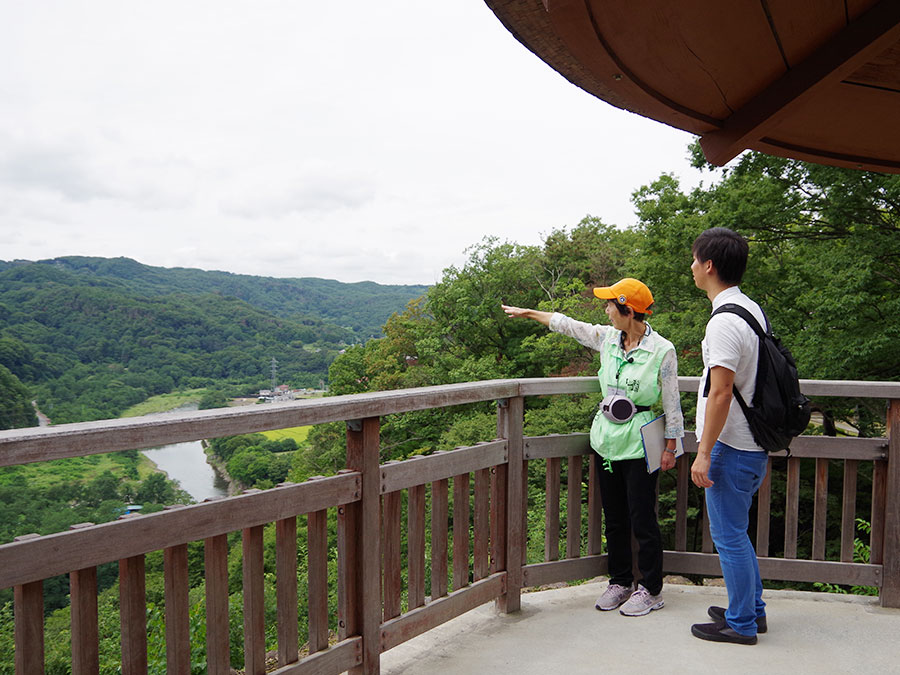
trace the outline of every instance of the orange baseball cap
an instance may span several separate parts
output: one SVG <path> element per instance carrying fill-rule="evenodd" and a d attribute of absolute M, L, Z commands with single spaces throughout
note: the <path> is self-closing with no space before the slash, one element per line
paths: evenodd
<path fill-rule="evenodd" d="M 592 289 L 597 298 L 617 301 L 619 304 L 629 306 L 637 313 L 650 314 L 653 312 L 649 308 L 653 303 L 653 297 L 648 287 L 642 282 L 633 278 L 625 278 L 608 287 L 599 287 Z"/>

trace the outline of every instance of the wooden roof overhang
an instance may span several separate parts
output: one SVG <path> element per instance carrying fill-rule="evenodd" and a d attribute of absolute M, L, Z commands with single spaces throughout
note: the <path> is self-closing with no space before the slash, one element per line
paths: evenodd
<path fill-rule="evenodd" d="M 506 28 L 531 51 L 577 86 L 612 105 L 699 135 L 707 160 L 722 166 L 746 149 L 836 166 L 900 173 L 900 0 L 556 0 L 485 0 Z"/>

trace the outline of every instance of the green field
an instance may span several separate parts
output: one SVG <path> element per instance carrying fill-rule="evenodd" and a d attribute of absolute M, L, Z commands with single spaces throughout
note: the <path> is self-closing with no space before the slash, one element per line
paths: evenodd
<path fill-rule="evenodd" d="M 303 426 L 298 427 L 262 432 L 265 437 L 270 440 L 281 440 L 285 438 L 292 438 L 299 445 L 305 441 L 312 427 L 310 426 Z"/>

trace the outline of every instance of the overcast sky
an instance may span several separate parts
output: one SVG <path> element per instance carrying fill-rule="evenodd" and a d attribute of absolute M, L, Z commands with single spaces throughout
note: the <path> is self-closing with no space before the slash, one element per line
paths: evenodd
<path fill-rule="evenodd" d="M 587 214 L 624 226 L 635 222 L 630 193 L 668 171 L 689 188 L 702 178 L 687 162 L 689 134 L 611 107 L 567 82 L 516 41 L 481 0 L 401 0 L 334 2 L 251 0 L 125 2 L 118 0 L 0 0 L 0 260 L 41 259 L 66 255 L 127 256 L 149 265 L 191 267 L 267 276 L 332 278 L 347 282 L 435 283 L 445 268 L 465 262 L 465 249 L 488 235 L 523 244 L 538 244 L 552 229 L 574 225 Z"/>

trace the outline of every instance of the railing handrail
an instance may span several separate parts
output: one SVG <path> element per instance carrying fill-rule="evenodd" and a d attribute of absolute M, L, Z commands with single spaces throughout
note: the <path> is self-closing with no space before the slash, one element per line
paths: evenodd
<path fill-rule="evenodd" d="M 494 380 L 348 395 L 252 406 L 156 414 L 134 417 L 0 431 L 0 467 L 123 450 L 149 448 L 167 444 L 322 423 L 384 416 L 390 414 L 524 396 L 590 393 L 600 390 L 596 377 L 562 377 Z M 801 388 L 806 394 L 818 396 L 900 399 L 900 382 L 833 381 L 801 380 Z M 679 380 L 680 391 L 693 392 L 697 390 L 700 377 L 681 376 Z"/>

